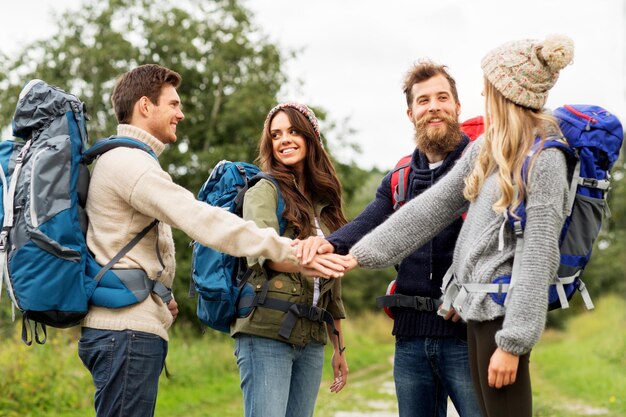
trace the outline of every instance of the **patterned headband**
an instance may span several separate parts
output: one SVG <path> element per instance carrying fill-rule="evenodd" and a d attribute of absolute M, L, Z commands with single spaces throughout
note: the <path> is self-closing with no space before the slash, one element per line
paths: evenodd
<path fill-rule="evenodd" d="M 292 108 L 298 111 L 304 115 L 308 120 L 311 124 L 313 128 L 318 139 L 321 141 L 321 135 L 318 121 L 314 113 L 310 108 L 305 105 L 297 103 L 291 102 L 285 102 L 278 105 L 271 109 L 266 118 L 265 123 L 266 127 L 269 123 L 270 119 L 272 118 L 274 114 L 283 109 L 287 107 Z"/>

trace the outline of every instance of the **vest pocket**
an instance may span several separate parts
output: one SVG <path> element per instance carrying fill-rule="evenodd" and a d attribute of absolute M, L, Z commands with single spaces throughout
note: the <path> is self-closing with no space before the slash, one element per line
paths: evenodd
<path fill-rule="evenodd" d="M 277 299 L 295 303 L 302 302 L 302 286 L 300 282 L 279 279 L 282 277 L 288 278 L 282 274 L 268 281 L 267 299 Z M 286 313 L 282 311 L 264 307 L 260 305 L 254 310 L 252 320 L 256 322 L 278 325 L 282 324 L 282 321 Z M 263 287 L 263 283 L 255 282 L 255 291 L 258 297 L 262 291 Z"/>

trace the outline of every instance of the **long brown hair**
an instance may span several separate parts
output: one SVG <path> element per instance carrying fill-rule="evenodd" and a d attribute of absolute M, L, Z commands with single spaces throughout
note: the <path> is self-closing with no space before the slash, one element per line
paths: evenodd
<path fill-rule="evenodd" d="M 270 174 L 277 180 L 282 195 L 285 201 L 284 219 L 295 228 L 295 232 L 298 238 L 305 238 L 315 234 L 314 220 L 310 214 L 313 204 L 306 195 L 302 193 L 296 181 L 296 173 L 292 168 L 283 164 L 274 157 L 270 127 L 273 118 L 280 112 L 284 112 L 290 121 L 292 128 L 305 138 L 307 149 L 304 165 L 304 172 L 305 188 L 312 199 L 327 203 L 321 213 L 321 220 L 332 232 L 347 223 L 342 208 L 342 188 L 331 161 L 316 134 L 311 124 L 301 112 L 291 107 L 285 107 L 271 115 L 265 124 L 259 145 L 259 155 L 256 162 L 262 170 Z"/>

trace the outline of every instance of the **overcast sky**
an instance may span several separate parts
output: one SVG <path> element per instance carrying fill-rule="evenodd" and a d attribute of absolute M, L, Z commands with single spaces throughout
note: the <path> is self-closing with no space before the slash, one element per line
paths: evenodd
<path fill-rule="evenodd" d="M 349 139 L 360 144 L 364 152 L 355 159 L 364 167 L 390 168 L 402 155 L 412 152 L 413 145 L 413 129 L 406 116 L 406 105 L 401 89 L 403 76 L 411 65 L 421 57 L 427 57 L 447 65 L 457 81 L 462 106 L 461 120 L 483 113 L 481 60 L 489 50 L 507 41 L 526 38 L 544 39 L 547 34 L 564 33 L 571 37 L 576 45 L 574 64 L 564 69 L 548 100 L 548 107 L 553 108 L 563 103 L 590 103 L 602 105 L 626 121 L 626 0 L 527 0 L 523 1 L 487 0 L 440 0 L 432 2 L 409 0 L 371 1 L 367 0 L 241 0 L 255 13 L 254 21 L 273 41 L 286 48 L 301 50 L 286 68 L 291 80 L 278 99 L 299 101 L 326 109 L 333 121 L 348 119 L 349 126 L 357 131 Z M 0 20 L 0 50 L 11 53 L 34 39 L 48 37 L 54 26 L 51 11 L 76 6 L 77 0 L 22 0 L 5 7 Z"/>

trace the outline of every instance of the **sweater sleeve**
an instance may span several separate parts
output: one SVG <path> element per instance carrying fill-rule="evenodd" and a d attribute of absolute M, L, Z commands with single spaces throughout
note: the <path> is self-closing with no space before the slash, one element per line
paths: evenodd
<path fill-rule="evenodd" d="M 367 207 L 354 219 L 350 222 L 328 236 L 327 239 L 335 248 L 335 252 L 343 255 L 347 254 L 353 245 L 369 232 L 382 223 L 393 213 L 391 194 L 391 174 L 387 174 L 383 179 L 376 193 L 375 199 L 369 203 Z"/>
<path fill-rule="evenodd" d="M 472 163 L 480 146 L 471 146 L 448 174 L 426 191 L 407 203 L 379 226 L 353 246 L 350 252 L 357 260 L 360 266 L 366 268 L 382 268 L 396 264 L 430 240 L 454 220 L 458 218 L 467 204 L 463 195 L 464 179 L 470 172 Z"/>
<path fill-rule="evenodd" d="M 496 335 L 496 344 L 505 351 L 518 355 L 527 353 L 538 342 L 545 327 L 548 303 L 548 288 L 557 271 L 560 257 L 559 246 L 560 232 L 564 221 L 568 196 L 567 166 L 564 154 L 558 149 L 548 149 L 540 153 L 536 159 L 529 179 L 526 209 L 527 217 L 524 233 L 524 246 L 520 271 L 506 311 L 503 327 Z"/>
<path fill-rule="evenodd" d="M 253 221 L 259 228 L 270 228 L 279 233 L 279 222 L 276 215 L 278 195 L 275 187 L 270 181 L 262 179 L 246 192 L 243 204 L 243 219 Z M 264 264 L 265 258 L 263 257 L 248 257 L 248 264 L 251 265 L 257 263 Z"/>
<path fill-rule="evenodd" d="M 128 197 L 129 204 L 141 213 L 155 218 L 181 230 L 189 236 L 204 245 L 235 256 L 266 257 L 277 261 L 296 260 L 290 240 L 279 236 L 272 228 L 259 229 L 252 221 L 245 221 L 239 217 L 222 209 L 214 207 L 197 200 L 191 192 L 173 182 L 170 176 L 157 165 L 152 163 L 138 178 L 131 188 Z"/>

